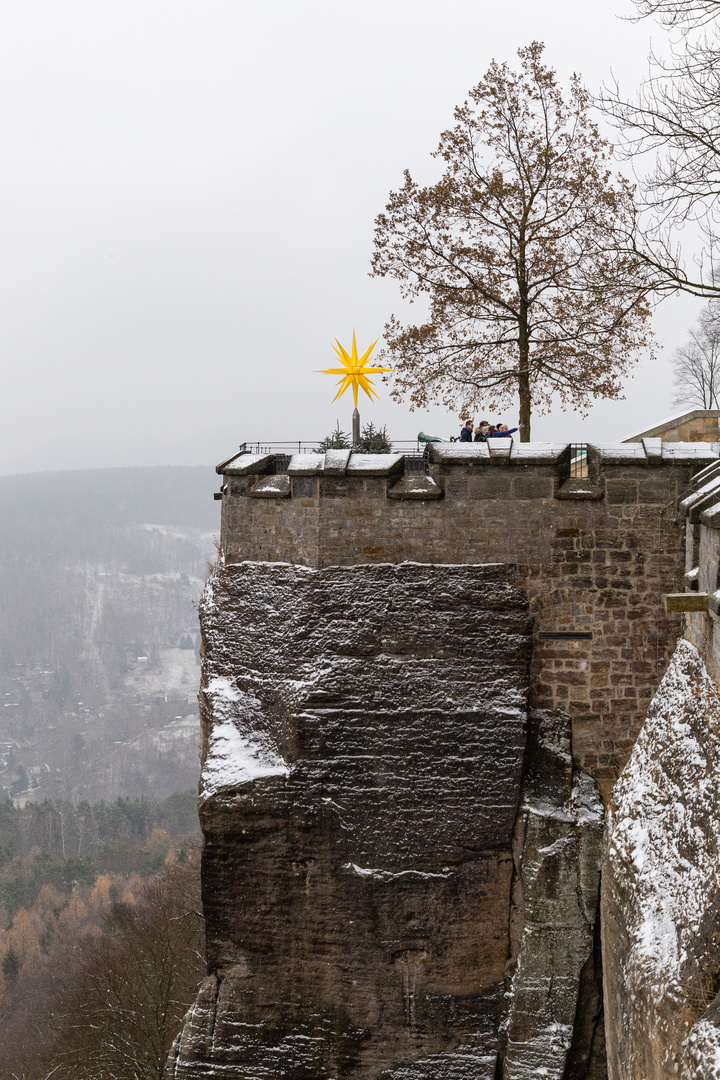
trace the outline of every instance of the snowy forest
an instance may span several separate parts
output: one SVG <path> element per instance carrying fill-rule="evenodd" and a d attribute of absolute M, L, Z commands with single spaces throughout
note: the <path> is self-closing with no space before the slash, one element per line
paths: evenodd
<path fill-rule="evenodd" d="M 159 1076 L 172 1039 L 204 969 L 198 863 L 199 827 L 197 819 L 199 638 L 195 605 L 213 552 L 217 515 L 211 470 L 202 468 L 137 468 L 0 477 L 0 1012 L 3 1022 L 0 1074 L 4 1077 L 79 1076 L 81 1060 L 97 1076 Z M 126 1025 L 141 1002 L 154 1004 L 143 1024 Z"/>
<path fill-rule="evenodd" d="M 152 793 L 156 798 L 195 786 L 198 776 L 196 702 L 199 673 L 199 636 L 195 606 L 213 549 L 218 513 L 212 499 L 212 472 L 201 468 L 150 468 L 85 471 L 0 477 L 0 794 L 16 799 L 98 800 Z"/>

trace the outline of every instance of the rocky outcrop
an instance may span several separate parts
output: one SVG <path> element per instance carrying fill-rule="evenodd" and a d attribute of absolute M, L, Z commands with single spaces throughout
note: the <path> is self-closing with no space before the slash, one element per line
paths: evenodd
<path fill-rule="evenodd" d="M 168 1063 L 167 1080 L 340 1080 L 491 1080 L 542 1075 L 574 1080 L 586 1077 L 600 1007 L 593 944 L 602 809 L 593 780 L 572 767 L 568 716 L 548 713 L 527 714 L 529 623 L 526 598 L 508 566 L 363 565 L 316 570 L 285 564 L 244 563 L 220 568 L 208 584 L 202 610 L 205 657 L 201 708 L 205 733 L 200 815 L 206 840 L 202 876 L 209 972 Z"/>
<path fill-rule="evenodd" d="M 720 864 L 717 851 L 720 834 L 720 698 L 694 646 L 682 639 L 651 706 L 646 722 L 626 768 L 614 791 L 614 805 L 610 811 L 602 895 L 603 952 L 609 1073 L 611 1080 L 657 1080 L 684 1077 L 688 1080 L 712 1080 L 720 1077 L 720 1027 L 716 994 L 720 987 Z"/>
<path fill-rule="evenodd" d="M 597 785 L 589 775 L 573 767 L 571 748 L 571 721 L 566 714 L 535 711 L 531 714 L 526 758 L 527 764 L 515 837 L 516 878 L 513 892 L 511 980 L 503 1077 L 507 1080 L 582 1080 L 590 1075 L 600 1077 L 604 1071 L 598 1045 L 603 1031 L 599 1019 L 602 1000 L 599 961 L 595 944 L 604 813 Z"/>
<path fill-rule="evenodd" d="M 205 836 L 203 891 L 210 973 L 176 1047 L 168 1075 L 176 1078 L 385 1077 L 491 1080 L 495 1070 L 507 955 L 513 830 L 519 800 L 525 739 L 529 623 L 525 596 L 503 566 L 384 565 L 315 570 L 280 564 L 238 564 L 219 571 L 210 581 L 202 612 L 205 652 L 202 708 L 206 740 L 200 812 Z"/>

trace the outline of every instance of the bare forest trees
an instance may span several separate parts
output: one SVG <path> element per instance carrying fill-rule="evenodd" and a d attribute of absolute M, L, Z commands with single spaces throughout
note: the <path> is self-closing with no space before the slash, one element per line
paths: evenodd
<path fill-rule="evenodd" d="M 32 1074 L 70 1080 L 161 1080 L 172 1042 L 205 972 L 203 955 L 204 937 L 199 890 L 199 868 L 195 859 L 170 866 L 145 889 L 136 905 L 117 904 L 105 921 L 103 933 L 82 943 L 73 976 L 59 988 L 51 1005 L 55 1037 L 35 1066 Z"/>
<path fill-rule="evenodd" d="M 397 278 L 406 299 L 428 298 L 430 308 L 425 323 L 404 326 L 393 316 L 384 333 L 394 370 L 393 395 L 420 408 L 434 400 L 467 413 L 482 405 L 493 413 L 519 395 L 523 440 L 529 440 L 532 409 L 547 409 L 553 396 L 582 411 L 595 396 L 616 398 L 637 350 L 647 344 L 649 276 L 636 256 L 618 251 L 617 236 L 632 229 L 635 212 L 631 187 L 609 170 L 610 149 L 590 119 L 588 95 L 576 76 L 564 98 L 553 71 L 542 63 L 543 45 L 535 43 L 519 52 L 522 63 L 520 74 L 494 61 L 484 79 L 470 92 L 469 100 L 455 111 L 455 126 L 442 134 L 437 156 L 446 166 L 436 184 L 421 188 L 406 171 L 405 182 L 376 221 L 373 274 Z"/>
<path fill-rule="evenodd" d="M 682 29 L 703 26 L 720 12 L 720 0 L 636 0 L 636 7 L 640 18 L 651 16 L 658 16 L 663 23 L 669 27 Z"/>
<path fill-rule="evenodd" d="M 672 33 L 667 58 L 654 53 L 649 58 L 649 74 L 636 97 L 624 97 L 617 83 L 605 91 L 601 103 L 618 127 L 620 141 L 626 155 L 637 159 L 638 172 L 643 173 L 639 217 L 631 236 L 630 246 L 652 274 L 659 292 L 682 290 L 701 297 L 720 296 L 718 269 L 718 220 L 720 211 L 720 4 L 717 0 L 635 0 L 639 17 L 657 16 Z M 681 255 L 679 244 L 681 236 L 698 248 L 691 269 Z M 653 164 L 646 169 L 646 158 Z"/>
<path fill-rule="evenodd" d="M 673 358 L 675 396 L 672 404 L 688 403 L 710 410 L 720 408 L 720 314 L 716 305 L 710 304 L 701 314 L 688 342 L 677 350 Z"/>

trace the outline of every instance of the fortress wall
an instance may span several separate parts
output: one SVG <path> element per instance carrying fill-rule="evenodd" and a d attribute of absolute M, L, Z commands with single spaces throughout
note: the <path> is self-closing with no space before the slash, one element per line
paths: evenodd
<path fill-rule="evenodd" d="M 680 616 L 665 614 L 664 595 L 683 586 L 685 538 L 676 503 L 700 466 L 717 458 L 717 448 L 665 447 L 658 441 L 629 447 L 591 447 L 433 448 L 430 475 L 405 470 L 402 455 L 361 456 L 339 451 L 284 459 L 247 453 L 223 465 L 223 557 L 207 584 L 201 611 L 204 649 L 201 706 L 204 736 L 201 808 L 208 975 L 169 1057 L 166 1080 L 318 1080 L 531 1080 L 540 1075 L 560 1080 L 606 1076 L 597 911 L 604 813 L 594 775 L 607 796 L 632 747 L 647 706 L 681 629 Z M 618 1059 L 625 1014 L 612 983 L 624 984 L 622 928 L 646 910 L 623 892 L 623 858 L 610 879 L 620 942 L 609 977 L 611 1053 Z M 623 805 L 645 812 L 642 782 Z M 654 987 L 654 965 L 636 987 Z M 668 770 L 677 764 L 667 739 Z"/>
<path fill-rule="evenodd" d="M 226 564 L 249 560 L 288 562 L 316 568 L 337 565 L 414 562 L 436 564 L 506 563 L 515 566 L 528 596 L 533 623 L 531 706 L 538 708 L 562 708 L 572 715 L 575 760 L 597 779 L 606 798 L 629 755 L 652 696 L 682 629 L 681 616 L 664 612 L 663 594 L 681 589 L 684 569 L 684 535 L 675 504 L 703 460 L 646 459 L 641 448 L 629 448 L 630 458 L 590 459 L 590 476 L 584 485 L 593 497 L 563 497 L 568 475 L 567 455 L 527 465 L 507 458 L 442 459 L 432 464 L 431 475 L 443 498 L 393 498 L 398 476 L 331 475 L 291 476 L 288 498 L 253 498 L 258 476 L 226 474 L 222 537 Z M 591 633 L 593 640 L 556 640 L 540 636 L 555 633 Z M 493 634 L 492 618 L 487 619 L 487 634 Z"/>
<path fill-rule="evenodd" d="M 719 790 L 720 700 L 717 687 L 720 673 L 720 467 L 717 462 L 692 478 L 692 492 L 681 501 L 680 510 L 687 519 L 685 639 L 681 640 L 650 706 L 646 721 L 619 783 L 615 786 L 609 811 L 602 893 L 602 918 L 605 1012 L 610 1080 L 666 1080 L 679 1076 L 687 1080 L 718 1080 L 720 1073 L 720 885 L 717 854 Z"/>

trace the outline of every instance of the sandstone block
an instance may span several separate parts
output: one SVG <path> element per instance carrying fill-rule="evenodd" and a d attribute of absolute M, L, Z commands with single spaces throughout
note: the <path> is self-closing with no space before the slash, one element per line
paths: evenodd
<path fill-rule="evenodd" d="M 311 570 L 300 566 L 247 564 L 225 567 L 210 580 L 203 604 L 204 670 L 201 706 L 206 735 L 200 812 L 205 836 L 203 883 L 211 980 L 203 988 L 174 1052 L 172 1080 L 306 1077 L 475 1079 L 494 1080 L 508 946 L 513 830 L 521 788 L 530 636 L 527 600 L 513 575 L 501 566 L 368 565 Z M 212 1022 L 212 1045 L 202 1034 Z"/>

